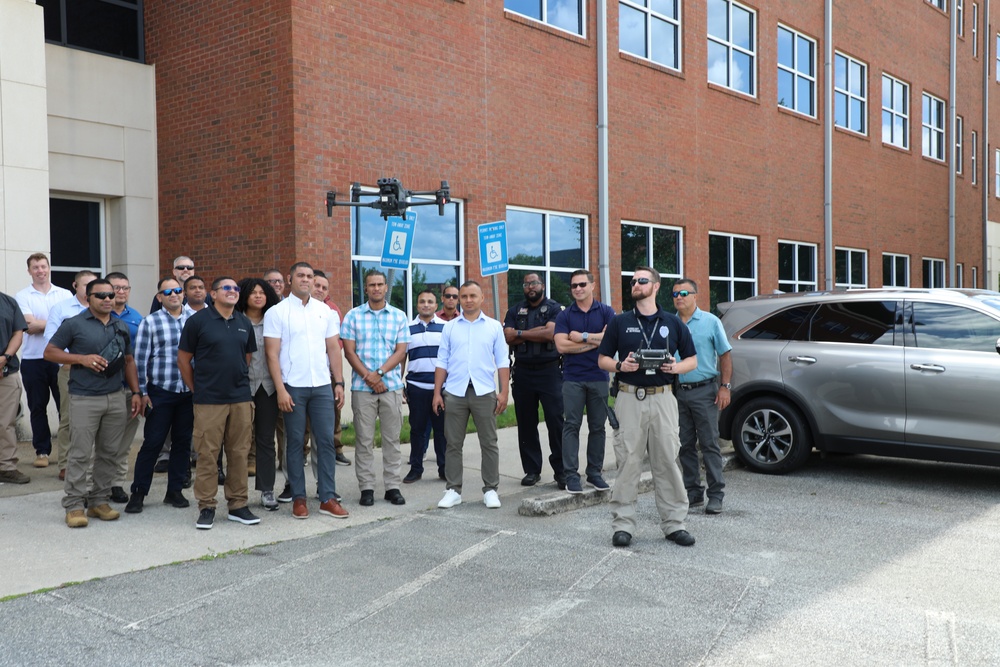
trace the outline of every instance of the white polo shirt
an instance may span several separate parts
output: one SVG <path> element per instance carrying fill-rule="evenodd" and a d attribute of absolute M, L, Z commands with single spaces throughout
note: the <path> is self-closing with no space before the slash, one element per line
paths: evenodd
<path fill-rule="evenodd" d="M 51 284 L 47 294 L 37 290 L 32 284 L 15 294 L 15 298 L 24 315 L 29 315 L 38 320 L 48 320 L 49 309 L 58 303 L 68 298 L 75 298 L 71 291 Z M 38 334 L 25 334 L 21 351 L 21 358 L 25 360 L 34 359 L 41 359 L 48 340 L 43 333 Z"/>
<path fill-rule="evenodd" d="M 336 312 L 319 300 L 311 298 L 304 306 L 300 298 L 292 296 L 269 308 L 264 316 L 263 335 L 265 339 L 281 339 L 279 359 L 283 383 L 293 387 L 319 387 L 331 384 L 331 372 L 326 340 L 340 334 L 340 319 Z"/>

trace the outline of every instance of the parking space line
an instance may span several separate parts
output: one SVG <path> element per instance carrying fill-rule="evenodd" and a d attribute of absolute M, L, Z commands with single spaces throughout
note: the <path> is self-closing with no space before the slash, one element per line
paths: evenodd
<path fill-rule="evenodd" d="M 735 646 L 739 644 L 741 639 L 754 627 L 756 618 L 766 599 L 768 590 L 772 583 L 770 579 L 763 577 L 751 577 L 747 582 L 730 611 L 720 629 L 697 664 L 702 665 L 708 664 L 713 651 L 720 646 Z"/>
<path fill-rule="evenodd" d="M 955 613 L 930 610 L 925 610 L 925 664 L 934 667 L 958 664 L 955 630 Z"/>

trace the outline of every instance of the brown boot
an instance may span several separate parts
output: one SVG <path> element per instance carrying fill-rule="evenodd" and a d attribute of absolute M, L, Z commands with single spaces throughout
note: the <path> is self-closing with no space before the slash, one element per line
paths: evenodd
<path fill-rule="evenodd" d="M 66 513 L 66 523 L 68 527 L 73 528 L 86 527 L 89 523 L 84 511 L 81 508 L 76 510 L 72 510 Z"/>
<path fill-rule="evenodd" d="M 103 521 L 110 521 L 117 520 L 121 516 L 119 512 L 106 503 L 87 509 L 87 516 L 97 518 Z"/>

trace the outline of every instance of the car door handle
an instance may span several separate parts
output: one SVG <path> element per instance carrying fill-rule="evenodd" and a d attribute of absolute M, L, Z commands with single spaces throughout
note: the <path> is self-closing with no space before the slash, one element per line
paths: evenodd
<path fill-rule="evenodd" d="M 793 363 L 812 364 L 816 363 L 817 359 L 813 357 L 805 356 L 790 356 L 787 360 Z"/>
<path fill-rule="evenodd" d="M 945 372 L 945 367 L 939 365 L 931 364 L 911 364 L 910 367 L 912 370 L 921 371 L 928 371 L 932 372 L 939 373 Z"/>

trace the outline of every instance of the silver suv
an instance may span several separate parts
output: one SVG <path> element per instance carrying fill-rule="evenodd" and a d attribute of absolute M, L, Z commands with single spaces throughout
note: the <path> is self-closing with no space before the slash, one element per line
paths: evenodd
<path fill-rule="evenodd" d="M 1000 463 L 1000 293 L 980 290 L 898 288 L 768 295 L 718 305 L 733 351 L 732 403 L 720 416 L 720 435 L 733 441 L 738 456 L 754 471 L 785 474 L 806 462 L 813 446 L 825 452 L 842 452 L 993 465 Z"/>

